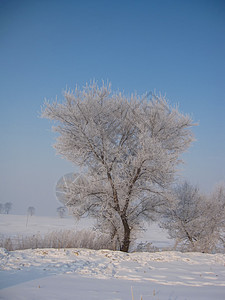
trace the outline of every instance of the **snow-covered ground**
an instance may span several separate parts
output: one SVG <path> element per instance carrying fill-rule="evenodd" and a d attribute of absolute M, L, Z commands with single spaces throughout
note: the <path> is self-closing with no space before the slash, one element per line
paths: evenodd
<path fill-rule="evenodd" d="M 45 234 L 54 230 L 58 230 L 71 229 L 77 230 L 84 226 L 83 222 L 79 223 L 75 221 L 75 219 L 71 217 L 62 218 L 56 217 L 36 216 L 32 216 L 26 217 L 28 216 L 22 215 L 0 214 L 0 223 L 1 233 L 5 235 L 11 236 L 19 234 L 22 235 L 27 235 L 39 233 Z M 86 221 L 84 225 L 87 225 Z"/>
<path fill-rule="evenodd" d="M 153 253 L 127 253 L 105 250 L 67 249 L 39 249 L 8 252 L 1 248 L 0 253 L 0 299 L 26 299 L 33 300 L 37 299 L 84 300 L 94 299 L 103 300 L 137 300 L 141 299 L 146 300 L 196 300 L 206 300 L 210 299 L 220 300 L 225 299 L 225 254 L 182 253 L 171 251 L 165 251 Z M 46 218 L 32 216 L 26 225 L 26 217 L 0 215 L 1 233 L 12 235 L 20 233 L 29 234 L 39 232 L 43 233 L 57 229 L 80 228 L 81 224 L 76 224 L 73 219 Z M 155 227 L 151 230 L 147 231 L 143 241 L 152 235 L 152 240 L 157 245 L 166 245 L 166 234 Z M 133 299 L 130 291 L 133 290 Z"/>

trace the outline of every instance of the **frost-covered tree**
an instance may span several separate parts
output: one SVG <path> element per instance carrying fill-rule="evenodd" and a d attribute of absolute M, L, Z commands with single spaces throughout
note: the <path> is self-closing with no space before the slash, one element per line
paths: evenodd
<path fill-rule="evenodd" d="M 163 97 L 154 95 L 142 97 L 135 95 L 127 97 L 119 92 L 112 93 L 109 85 L 98 87 L 96 83 L 92 83 L 80 91 L 77 87 L 74 92 L 70 91 L 65 92 L 65 102 L 61 103 L 57 102 L 52 103 L 46 102 L 42 113 L 43 117 L 56 121 L 55 131 L 59 133 L 55 147 L 60 154 L 80 168 L 82 175 L 80 179 L 67 187 L 67 197 L 66 205 L 73 208 L 73 212 L 76 217 L 88 215 L 96 219 L 100 229 L 109 233 L 120 250 L 128 251 L 132 237 L 137 229 L 142 228 L 143 221 L 152 219 L 163 203 L 164 192 L 173 181 L 177 166 L 180 162 L 179 155 L 187 149 L 193 140 L 193 136 L 190 128 L 193 124 L 190 116 L 181 114 L 177 108 L 171 107 Z"/>
<path fill-rule="evenodd" d="M 224 182 L 217 184 L 216 187 L 215 187 L 211 197 L 213 203 L 216 203 L 216 206 L 217 208 L 214 214 L 217 219 L 217 221 L 219 224 L 219 229 L 220 227 L 223 231 L 223 235 L 225 232 L 225 183 Z M 225 236 L 223 237 L 225 238 Z M 225 243 L 225 239 L 224 240 Z"/>
<path fill-rule="evenodd" d="M 224 234 L 225 222 L 225 188 L 221 185 L 217 187 L 211 195 L 204 195 L 200 193 L 198 188 L 186 182 L 176 187 L 173 192 L 174 201 L 166 208 L 163 220 L 161 223 L 162 227 L 168 230 L 170 237 L 176 240 L 176 246 L 180 246 L 182 250 L 186 250 L 208 252 L 221 251 L 225 249 L 225 238 Z"/>
<path fill-rule="evenodd" d="M 205 237 L 203 246 L 209 251 L 225 251 L 225 183 L 220 183 L 222 184 L 217 184 L 212 193 L 212 194 L 207 197 L 207 201 L 205 207 L 205 214 L 204 212 L 205 218 L 204 227 Z"/>
<path fill-rule="evenodd" d="M 169 203 L 168 202 L 169 206 L 165 206 L 165 212 L 163 216 L 163 220 L 161 224 L 163 228 L 167 229 L 170 237 L 176 240 L 176 244 L 182 243 L 186 247 L 191 246 L 192 251 L 195 247 L 196 240 L 197 242 L 201 231 L 200 226 L 200 219 L 202 212 L 202 202 L 204 201 L 201 196 L 198 187 L 192 185 L 187 182 L 185 182 L 180 185 L 178 185 L 173 189 L 172 193 L 173 201 Z"/>

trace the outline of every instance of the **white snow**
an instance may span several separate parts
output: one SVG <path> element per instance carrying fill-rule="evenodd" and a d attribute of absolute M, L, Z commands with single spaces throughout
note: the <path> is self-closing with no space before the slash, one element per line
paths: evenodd
<path fill-rule="evenodd" d="M 82 226 L 82 222 L 81 224 L 75 221 L 75 219 L 71 217 L 61 218 L 57 217 L 33 216 L 28 217 L 24 215 L 14 215 L 8 214 L 10 215 L 0 214 L 0 222 L 1 234 L 9 236 L 14 236 L 18 234 L 21 235 L 27 235 L 39 233 L 44 234 L 56 230 L 72 229 L 77 230 Z"/>
<path fill-rule="evenodd" d="M 93 300 L 132 300 L 131 288 L 135 299 L 152 300 L 206 300 L 211 299 L 220 300 L 225 299 L 225 254 L 182 253 L 173 251 L 165 251 L 153 253 L 127 253 L 105 250 L 69 249 L 33 249 L 9 252 L 4 249 L 0 249 L 0 299 L 20 299 L 43 300 L 47 299 L 72 300 Z M 27 217 L 6 215 L 0 215 L 1 233 L 12 235 L 21 230 L 25 233 L 34 231 L 45 232 L 52 229 L 79 227 L 73 219 L 43 218 L 32 216 L 26 228 L 24 221 Z M 158 231 L 158 241 L 156 226 L 153 238 L 159 245 L 161 236 L 164 244 L 166 243 L 165 233 Z"/>

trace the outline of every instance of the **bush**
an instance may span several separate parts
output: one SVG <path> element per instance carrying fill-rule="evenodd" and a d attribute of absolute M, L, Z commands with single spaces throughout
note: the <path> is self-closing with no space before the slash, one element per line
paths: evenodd
<path fill-rule="evenodd" d="M 155 246 L 150 242 L 149 242 L 145 241 L 147 242 L 142 242 L 137 245 L 136 249 L 134 249 L 134 252 L 158 252 L 159 250 L 159 248 Z"/>

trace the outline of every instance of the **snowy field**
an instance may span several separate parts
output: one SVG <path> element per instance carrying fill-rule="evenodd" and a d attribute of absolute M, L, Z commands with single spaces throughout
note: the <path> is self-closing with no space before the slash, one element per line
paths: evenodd
<path fill-rule="evenodd" d="M 8 252 L 4 249 L 0 249 L 0 299 L 15 300 L 19 299 L 40 300 L 50 299 L 67 300 L 95 300 L 137 300 L 141 299 L 146 300 L 209 300 L 225 300 L 225 254 L 182 253 L 171 251 L 165 251 L 153 253 L 126 253 L 104 250 L 68 249 L 39 249 Z M 69 229 L 80 230 L 83 226 L 90 227 L 85 223 L 78 224 L 71 218 L 63 219 L 32 216 L 27 223 L 26 216 L 0 215 L 0 222 L 1 234 L 12 237 L 18 234 L 28 235 L 38 233 L 47 233 L 53 230 Z M 153 225 L 140 240 L 153 242 L 158 248 L 171 247 L 171 242 L 166 238 L 166 234 Z"/>

